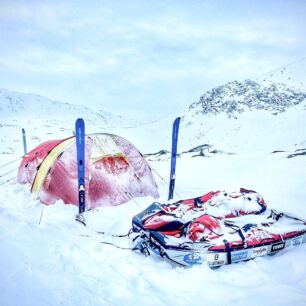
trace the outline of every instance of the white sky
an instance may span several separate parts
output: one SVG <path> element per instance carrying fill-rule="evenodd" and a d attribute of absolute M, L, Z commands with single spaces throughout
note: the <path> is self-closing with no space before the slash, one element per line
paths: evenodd
<path fill-rule="evenodd" d="M 203 93 L 213 87 L 235 79 L 249 78 L 305 56 L 306 38 L 306 1 L 287 1 L 275 0 L 256 1 L 252 0 L 238 1 L 163 0 L 56 1 L 0 1 L 0 87 L 18 91 L 40 94 L 49 98 L 71 103 L 89 106 L 97 110 L 101 109 L 134 118 L 155 119 L 165 117 L 183 109 L 193 102 L 198 100 Z"/>

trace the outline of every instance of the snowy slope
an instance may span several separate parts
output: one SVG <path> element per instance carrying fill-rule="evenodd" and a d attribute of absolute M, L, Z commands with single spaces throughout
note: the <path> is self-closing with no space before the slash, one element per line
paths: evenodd
<path fill-rule="evenodd" d="M 213 150 L 219 150 L 234 153 L 249 153 L 263 152 L 268 153 L 278 150 L 292 151 L 305 148 L 306 142 L 306 137 L 304 132 L 306 128 L 306 91 L 288 86 L 282 83 L 273 83 L 267 84 L 246 80 L 242 82 L 235 81 L 215 88 L 205 93 L 198 101 L 191 104 L 187 109 L 182 112 L 161 120 L 143 125 L 124 118 L 101 112 L 96 113 L 89 109 L 50 100 L 39 96 L 17 93 L 5 90 L 0 90 L 0 123 L 3 129 L 3 134 L 11 144 L 7 148 L 2 149 L 0 144 L 0 152 L 11 154 L 15 152 L 14 145 L 20 141 L 20 129 L 25 127 L 32 147 L 44 140 L 53 139 L 58 135 L 63 138 L 71 135 L 76 118 L 82 116 L 87 122 L 87 132 L 108 132 L 118 134 L 128 139 L 144 153 L 156 152 L 162 149 L 171 150 L 171 136 L 173 119 L 178 116 L 182 116 L 180 130 L 179 151 L 185 151 L 200 145 L 209 144 Z M 19 135 L 15 139 L 14 135 Z"/>
<path fill-rule="evenodd" d="M 306 57 L 304 57 L 281 67 L 265 73 L 256 76 L 252 78 L 257 82 L 263 85 L 268 86 L 274 83 L 275 84 L 279 83 L 286 84 L 287 87 L 295 88 L 306 91 Z"/>
<path fill-rule="evenodd" d="M 152 141 L 146 146 L 152 150 L 147 153 L 164 149 L 171 150 L 171 136 L 172 124 L 176 116 L 181 116 L 180 134 L 178 148 L 180 152 L 189 150 L 194 147 L 207 144 L 214 150 L 224 151 L 234 153 L 270 153 L 277 150 L 285 150 L 292 151 L 305 148 L 306 142 L 306 91 L 281 84 L 273 83 L 267 86 L 250 80 L 240 82 L 234 81 L 210 90 L 200 97 L 199 101 L 191 104 L 187 109 L 171 118 L 166 118 L 161 121 L 144 126 L 141 131 L 143 138 Z"/>
<path fill-rule="evenodd" d="M 0 202 L 1 245 L 0 262 L 0 274 L 1 305 L 11 306 L 62 305 L 196 305 L 286 305 L 291 304 L 303 306 L 306 300 L 306 266 L 305 259 L 306 245 L 286 250 L 272 257 L 264 257 L 251 261 L 223 267 L 217 270 L 210 270 L 207 266 L 203 265 L 188 269 L 172 266 L 168 263 L 152 256 L 147 258 L 131 251 L 119 249 L 101 242 L 111 242 L 126 248 L 131 247 L 130 241 L 125 238 L 114 238 L 97 235 L 74 221 L 77 207 L 65 206 L 60 202 L 53 206 L 44 207 L 29 194 L 28 186 L 21 186 L 13 182 L 0 187 L 2 198 Z M 248 156 L 234 155 L 198 159 L 194 158 L 180 158 L 178 164 L 176 198 L 200 195 L 211 189 L 226 188 L 234 190 L 241 186 L 256 189 L 263 195 L 269 206 L 281 210 L 293 212 L 306 219 L 305 199 L 306 195 L 305 188 L 306 179 L 303 169 L 305 165 L 305 157 L 290 159 L 280 158 L 274 155 L 264 156 Z M 113 234 L 125 234 L 131 226 L 131 218 L 151 203 L 153 199 L 136 199 L 120 207 L 110 207 L 87 213 L 86 218 L 89 226 Z M 164 178 L 168 175 L 169 162 L 155 162 L 151 164 Z M 162 193 L 162 199 L 166 197 L 167 189 L 161 180 L 157 177 Z"/>
<path fill-rule="evenodd" d="M 0 89 L 0 129 L 1 133 L 0 146 L 0 152 L 3 156 L 3 160 L 10 160 L 23 154 L 23 150 L 21 134 L 21 129 L 24 128 L 27 135 L 28 149 L 34 148 L 43 141 L 60 138 L 65 138 L 72 135 L 74 128 L 75 120 L 81 116 L 86 122 L 86 133 L 102 132 L 106 132 L 110 133 L 121 127 L 125 129 L 129 127 L 139 125 L 139 123 L 133 120 L 102 111 L 95 111 L 89 108 L 51 100 L 41 96 L 16 92 L 4 89 Z"/>
<path fill-rule="evenodd" d="M 58 115 L 60 119 L 53 118 L 45 119 L 48 112 L 56 114 L 57 104 L 48 104 L 49 110 L 38 112 L 33 119 L 30 104 L 22 103 L 24 110 L 17 107 L 18 103 L 13 103 L 13 107 L 1 102 L 2 111 L 0 124 L 0 190 L 2 197 L 0 201 L 1 246 L 0 259 L 0 305 L 10 306 L 63 305 L 227 305 L 306 305 L 306 264 L 305 259 L 306 245 L 284 250 L 272 257 L 265 257 L 212 270 L 203 265 L 188 269 L 173 266 L 153 256 L 147 258 L 129 250 L 116 248 L 101 242 L 111 242 L 126 249 L 132 246 L 130 239 L 96 235 L 91 229 L 97 229 L 110 234 L 126 234 L 130 228 L 132 217 L 148 206 L 154 200 L 150 198 L 136 199 L 118 207 L 108 207 L 86 212 L 87 228 L 75 222 L 76 207 L 58 202 L 52 206 L 43 206 L 29 192 L 29 186 L 21 186 L 13 179 L 6 183 L 7 178 L 15 178 L 19 161 L 6 166 L 2 165 L 22 155 L 21 128 L 26 125 L 29 150 L 44 140 L 66 137 L 71 135 L 76 117 L 86 113 L 64 105 Z M 306 147 L 305 124 L 305 105 L 304 92 L 281 85 L 272 87 L 247 81 L 244 83 L 232 82 L 219 89 L 214 98 L 222 97 L 219 111 L 203 113 L 202 101 L 208 98 L 211 92 L 206 93 L 204 98 L 184 111 L 180 130 L 179 151 L 186 151 L 199 145 L 209 144 L 210 153 L 205 157 L 199 154 L 205 146 L 192 152 L 181 154 L 177 162 L 177 173 L 175 199 L 195 197 L 212 190 L 226 189 L 233 191 L 243 187 L 258 191 L 264 198 L 270 208 L 294 213 L 306 220 L 306 195 L 305 154 L 287 158 L 289 154 L 304 151 L 295 151 Z M 88 121 L 87 129 L 91 132 L 112 131 L 132 141 L 142 152 L 147 153 L 170 148 L 172 123 L 176 116 L 135 128 L 111 128 L 97 121 L 100 116 L 95 114 Z M 154 171 L 161 196 L 160 202 L 166 201 L 168 188 L 167 184 L 170 166 L 169 153 L 165 152 L 156 158 L 147 156 Z M 266 104 L 267 108 L 261 106 L 263 92 L 270 96 L 274 87 L 276 93 L 271 97 L 288 95 L 288 104 L 282 106 Z M 246 93 L 239 95 L 241 85 L 248 92 L 253 92 L 251 104 L 239 103 L 236 110 L 228 111 L 230 100 L 243 101 Z M 70 113 L 65 121 L 64 111 Z M 289 151 L 269 154 L 277 150 Z"/>
<path fill-rule="evenodd" d="M 39 118 L 59 120 L 74 120 L 82 115 L 85 120 L 90 123 L 96 123 L 97 125 L 112 126 L 127 126 L 136 125 L 135 121 L 100 110 L 96 111 L 91 109 L 90 108 L 57 101 L 53 101 L 47 98 L 42 96 L 17 92 L 4 89 L 0 89 L 0 119 L 6 118 L 9 119 L 13 118 L 24 119 L 39 119 Z M 83 104 L 87 104 L 85 100 Z"/>
<path fill-rule="evenodd" d="M 246 80 L 242 82 L 234 81 L 213 89 L 202 96 L 199 101 L 190 105 L 189 109 L 185 111 L 182 117 L 181 136 L 184 149 L 194 146 L 206 143 L 223 150 L 234 152 L 264 152 L 268 153 L 277 150 L 287 150 L 295 147 L 299 148 L 306 139 L 305 131 L 306 125 L 306 92 L 287 87 L 283 84 L 273 84 L 265 86 L 250 80 Z"/>

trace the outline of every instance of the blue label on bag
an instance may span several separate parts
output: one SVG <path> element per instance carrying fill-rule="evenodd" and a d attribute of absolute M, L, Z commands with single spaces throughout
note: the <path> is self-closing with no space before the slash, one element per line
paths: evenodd
<path fill-rule="evenodd" d="M 184 262 L 185 262 L 190 265 L 199 264 L 203 263 L 202 262 L 202 258 L 199 255 L 191 253 L 192 254 L 188 254 L 183 257 Z"/>
<path fill-rule="evenodd" d="M 292 245 L 295 246 L 302 244 L 303 236 L 301 236 L 294 238 L 292 241 Z"/>
<path fill-rule="evenodd" d="M 240 252 L 236 252 L 231 254 L 231 258 L 232 262 L 234 262 L 244 260 L 248 258 L 248 251 L 242 251 Z"/>

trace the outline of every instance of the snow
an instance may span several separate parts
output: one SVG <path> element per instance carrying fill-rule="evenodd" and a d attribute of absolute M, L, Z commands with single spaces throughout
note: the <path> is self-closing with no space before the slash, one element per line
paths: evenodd
<path fill-rule="evenodd" d="M 0 113 L 1 117 L 12 118 L 21 120 L 24 119 L 50 118 L 50 113 L 54 120 L 56 121 L 62 120 L 70 123 L 73 126 L 76 117 L 82 114 L 82 117 L 90 124 L 97 122 L 102 126 L 104 125 L 111 126 L 131 126 L 139 124 L 136 121 L 112 114 L 101 110 L 95 111 L 90 108 L 71 104 L 58 101 L 54 101 L 42 96 L 24 93 L 22 93 L 0 88 L 0 102 L 1 100 Z"/>
<path fill-rule="evenodd" d="M 306 263 L 305 259 L 306 245 L 286 249 L 273 256 L 261 257 L 251 261 L 225 266 L 213 271 L 204 264 L 188 269 L 172 265 L 156 256 L 147 257 L 127 249 L 121 249 L 100 242 L 111 242 L 123 248 L 129 248 L 133 245 L 128 238 L 114 238 L 111 234 L 126 234 L 131 227 L 131 218 L 152 203 L 152 198 L 138 198 L 118 207 L 103 207 L 98 210 L 85 212 L 88 228 L 74 221 L 78 209 L 71 205 L 65 205 L 60 201 L 51 206 L 43 206 L 29 191 L 29 186 L 18 184 L 13 180 L 0 185 L 1 198 L 0 203 L 1 244 L 0 261 L 0 305 L 8 306 L 65 305 L 247 305 L 306 305 Z M 174 200 L 199 196 L 209 191 L 224 190 L 235 191 L 242 187 L 258 191 L 264 198 L 269 208 L 292 213 L 306 219 L 305 200 L 306 196 L 305 155 L 287 159 L 288 152 L 270 154 L 274 150 L 291 148 L 295 142 L 302 142 L 306 139 L 301 132 L 294 132 L 301 120 L 288 132 L 278 131 L 283 137 L 283 144 L 273 140 L 275 135 L 267 133 L 276 122 L 266 120 L 260 130 L 265 131 L 265 138 L 259 137 L 249 141 L 247 150 L 243 141 L 235 143 L 235 155 L 211 154 L 207 157 L 194 157 L 190 154 L 181 155 L 177 162 L 177 176 Z M 44 140 L 70 136 L 74 126 L 62 120 L 58 127 L 51 121 L 41 127 L 44 118 L 15 118 L 10 121 L 1 117 L 0 166 L 22 155 L 21 128 L 26 123 L 29 150 Z M 172 131 L 163 121 L 158 129 L 158 123 L 140 129 L 116 129 L 145 153 L 150 152 L 150 148 L 160 146 L 166 149 L 170 146 L 165 140 Z M 159 201 L 165 202 L 167 197 L 170 160 L 164 159 L 149 162 L 154 172 L 161 196 Z M 302 110 L 294 107 L 282 115 L 293 122 L 295 118 L 300 118 Z M 18 166 L 17 162 L 0 169 L 1 174 Z M 227 133 L 228 143 L 236 142 L 236 134 Z M 93 121 L 87 129 L 99 130 L 101 126 Z M 188 146 L 184 137 L 178 147 Z M 241 132 L 246 135 L 252 131 L 247 127 Z M 104 231 L 106 235 L 96 234 L 94 230 Z M 243 117 L 239 123 L 242 128 L 245 124 Z M 231 125 L 224 118 L 223 125 Z M 254 112 L 244 116 L 256 116 Z M 7 178 L 1 177 L 0 184 Z M 257 144 L 263 148 L 257 151 Z"/>

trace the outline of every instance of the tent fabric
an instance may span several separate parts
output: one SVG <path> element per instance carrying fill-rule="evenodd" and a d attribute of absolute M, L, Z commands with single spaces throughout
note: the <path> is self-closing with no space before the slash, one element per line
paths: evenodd
<path fill-rule="evenodd" d="M 24 156 L 21 163 L 19 167 L 18 176 L 18 182 L 24 184 L 30 182 L 32 183 L 34 180 L 37 172 L 37 168 L 41 163 L 45 157 L 48 153 L 50 151 L 56 146 L 64 140 L 51 140 L 53 141 L 48 141 L 41 144 L 31 151 Z M 27 168 L 25 172 L 24 168 Z M 22 168 L 23 170 L 21 171 Z"/>
<path fill-rule="evenodd" d="M 56 159 L 65 147 L 73 142 L 75 140 L 72 138 L 70 138 L 63 141 L 58 144 L 50 151 L 48 153 L 41 164 L 40 165 L 38 170 L 37 171 L 31 190 L 32 192 L 38 194 L 41 189 L 43 184 L 44 184 L 44 180 L 50 168 Z"/>
<path fill-rule="evenodd" d="M 128 141 L 118 136 L 110 134 L 93 134 L 85 136 L 85 196 L 87 209 L 108 205 L 117 205 L 122 204 L 136 197 L 151 196 L 155 198 L 159 197 L 157 186 L 149 166 L 140 152 Z M 76 146 L 74 136 L 67 139 L 50 141 L 40 145 L 26 155 L 21 162 L 18 173 L 18 182 L 31 184 L 31 191 L 37 195 L 42 203 L 47 204 L 54 204 L 57 200 L 61 199 L 64 203 L 78 205 Z"/>

